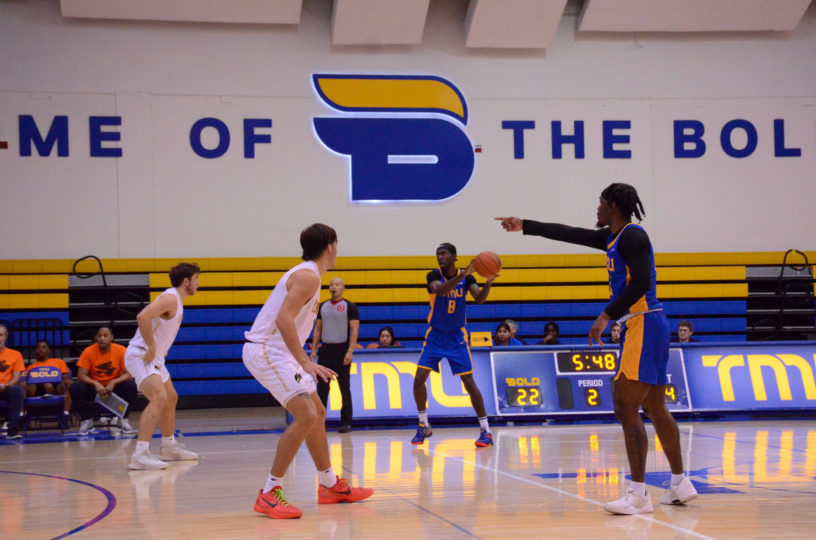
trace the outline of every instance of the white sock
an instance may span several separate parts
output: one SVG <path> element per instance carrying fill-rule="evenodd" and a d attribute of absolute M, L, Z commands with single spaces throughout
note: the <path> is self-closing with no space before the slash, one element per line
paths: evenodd
<path fill-rule="evenodd" d="M 423 411 L 418 411 L 418 415 L 420 424 L 422 424 L 427 427 L 430 427 L 430 423 L 429 423 L 427 410 Z"/>
<path fill-rule="evenodd" d="M 684 477 L 684 473 L 676 474 L 672 473 L 671 476 L 671 485 L 676 486 L 680 484 Z"/>
<path fill-rule="evenodd" d="M 480 425 L 481 429 L 483 429 L 489 433 L 490 433 L 490 430 L 487 417 L 481 417 L 483 418 L 478 418 L 478 421 Z"/>
<path fill-rule="evenodd" d="M 275 477 L 269 474 L 263 492 L 265 494 L 271 491 L 274 487 L 281 486 L 281 478 Z"/>
<path fill-rule="evenodd" d="M 147 441 L 139 441 L 137 440 L 134 454 L 140 454 L 148 451 L 149 449 L 149 442 Z"/>
<path fill-rule="evenodd" d="M 646 493 L 645 482 L 636 482 L 632 481 L 631 483 L 630 481 L 630 487 L 637 493 L 642 495 L 646 495 Z"/>
<path fill-rule="evenodd" d="M 173 435 L 169 436 L 171 437 L 162 437 L 162 446 L 170 448 L 176 444 L 175 439 Z"/>
<path fill-rule="evenodd" d="M 329 469 L 322 471 L 318 471 L 318 477 L 320 484 L 325 487 L 330 488 L 337 484 L 337 474 L 333 471 L 333 467 L 329 467 Z"/>

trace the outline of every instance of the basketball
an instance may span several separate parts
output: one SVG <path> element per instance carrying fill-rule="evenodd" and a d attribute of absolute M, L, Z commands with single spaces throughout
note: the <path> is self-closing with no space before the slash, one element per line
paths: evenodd
<path fill-rule="evenodd" d="M 476 256 L 475 261 L 475 268 L 476 272 L 485 278 L 490 278 L 496 276 L 502 269 L 500 257 L 495 253 L 490 251 L 483 251 Z"/>

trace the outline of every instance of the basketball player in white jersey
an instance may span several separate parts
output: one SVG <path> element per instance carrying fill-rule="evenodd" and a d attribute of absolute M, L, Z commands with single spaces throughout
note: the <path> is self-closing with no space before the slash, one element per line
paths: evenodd
<path fill-rule="evenodd" d="M 285 273 L 275 287 L 245 337 L 247 341 L 243 349 L 243 362 L 250 372 L 294 418 L 278 442 L 275 458 L 265 485 L 256 498 L 254 510 L 276 519 L 299 518 L 302 514 L 301 510 L 289 504 L 281 490 L 282 478 L 304 440 L 318 471 L 318 504 L 359 501 L 371 496 L 373 489 L 349 486 L 348 482 L 335 474 L 331 465 L 325 428 L 325 409 L 317 393 L 316 377 L 326 382 L 336 377 L 335 372 L 310 360 L 304 349 L 304 344 L 312 330 L 320 302 L 321 275 L 334 266 L 337 254 L 337 236 L 333 228 L 322 224 L 313 224 L 302 231 L 300 238 L 303 262 Z"/>
<path fill-rule="evenodd" d="M 127 371 L 133 376 L 140 392 L 150 401 L 140 417 L 136 448 L 128 464 L 128 469 L 163 469 L 168 466 L 167 461 L 190 460 L 198 459 L 198 454 L 185 449 L 174 439 L 175 413 L 178 396 L 165 365 L 165 357 L 175 339 L 182 320 L 184 298 L 195 294 L 199 286 L 199 266 L 194 263 L 180 263 L 171 269 L 169 273 L 172 287 L 167 289 L 137 315 L 138 330 L 126 349 L 125 362 Z M 158 422 L 162 435 L 162 443 L 157 457 L 149 452 L 149 443 Z"/>

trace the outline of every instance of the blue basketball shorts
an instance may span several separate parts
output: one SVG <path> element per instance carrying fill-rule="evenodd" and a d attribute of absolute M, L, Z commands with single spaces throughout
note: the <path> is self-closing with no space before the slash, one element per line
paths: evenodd
<path fill-rule="evenodd" d="M 445 332 L 429 328 L 417 363 L 418 367 L 439 372 L 439 365 L 442 358 L 446 358 L 453 374 L 458 376 L 473 373 L 472 360 L 468 344 L 468 332 L 463 328 L 459 330 Z"/>
<path fill-rule="evenodd" d="M 625 321 L 621 330 L 620 366 L 615 378 L 616 380 L 623 374 L 630 380 L 635 380 L 654 385 L 667 385 L 666 369 L 669 357 L 670 330 L 668 320 L 663 311 L 658 311 L 636 316 Z"/>

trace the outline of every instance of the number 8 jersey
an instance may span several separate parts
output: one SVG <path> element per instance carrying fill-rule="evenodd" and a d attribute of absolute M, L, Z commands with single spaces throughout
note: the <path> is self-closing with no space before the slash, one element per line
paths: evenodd
<path fill-rule="evenodd" d="M 454 331 L 462 329 L 466 322 L 466 296 L 470 288 L 476 281 L 473 275 L 469 275 L 461 280 L 447 296 L 441 296 L 431 293 L 429 298 L 431 309 L 427 319 L 431 328 L 441 331 Z M 447 282 L 439 268 L 427 273 L 427 283 L 429 284 L 435 281 Z"/>

